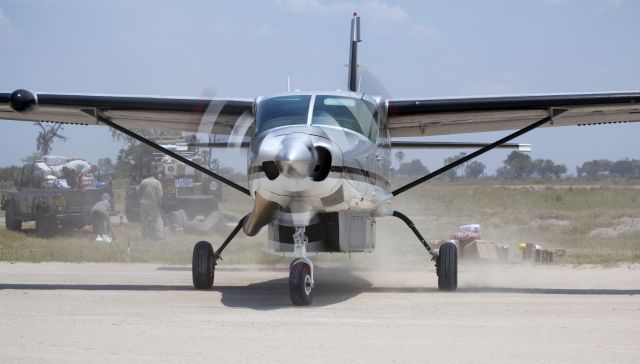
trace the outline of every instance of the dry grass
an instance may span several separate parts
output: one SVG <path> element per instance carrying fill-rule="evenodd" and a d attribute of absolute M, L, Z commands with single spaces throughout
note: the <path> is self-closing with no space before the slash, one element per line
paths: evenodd
<path fill-rule="evenodd" d="M 640 218 L 640 187 L 632 183 L 594 183 L 575 187 L 565 182 L 550 185 L 538 184 L 497 184 L 494 180 L 479 183 L 459 182 L 438 182 L 420 186 L 394 199 L 392 206 L 412 217 L 427 239 L 445 239 L 460 224 L 481 223 L 483 238 L 511 245 L 513 255 L 517 255 L 515 248 L 519 242 L 534 242 L 551 249 L 565 249 L 573 254 L 569 262 L 579 264 L 600 264 L 607 265 L 623 262 L 640 262 L 640 231 L 631 230 L 612 237 L 590 236 L 595 228 L 616 226 L 622 218 Z M 33 224 L 25 224 L 24 232 L 16 233 L 0 228 L 0 261 L 126 262 L 160 262 L 170 264 L 189 264 L 194 241 L 205 239 L 219 245 L 233 226 L 226 226 L 213 236 L 199 237 L 178 233 L 161 242 L 144 242 L 139 239 L 140 233 L 137 223 L 117 228 L 118 242 L 111 244 L 94 243 L 90 228 L 62 234 L 51 240 L 38 239 L 33 234 Z M 410 264 L 426 264 L 426 254 L 409 230 L 398 219 L 384 218 L 377 222 L 377 251 L 372 255 L 353 255 L 352 259 L 342 254 L 323 255 L 317 259 L 324 263 L 405 265 Z M 289 260 L 267 254 L 263 251 L 266 235 L 264 231 L 256 237 L 246 237 L 241 232 L 225 252 L 224 262 L 230 264 L 246 263 L 257 264 L 288 264 Z M 228 189 L 224 191 L 228 199 L 221 204 L 224 211 L 241 215 L 250 210 L 252 202 L 248 199 Z M 122 212 L 125 183 L 118 183 L 117 188 L 117 208 Z"/>

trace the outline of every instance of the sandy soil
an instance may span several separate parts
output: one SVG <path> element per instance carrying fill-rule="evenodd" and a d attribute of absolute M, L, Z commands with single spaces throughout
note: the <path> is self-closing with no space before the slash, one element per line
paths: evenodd
<path fill-rule="evenodd" d="M 354 271 L 343 269 L 318 269 L 316 298 L 312 307 L 290 307 L 287 289 L 287 270 L 221 266 L 217 273 L 215 290 L 197 292 L 191 288 L 190 268 L 148 265 L 94 264 L 0 264 L 0 362 L 202 362 L 206 361 L 227 362 L 492 362 L 638 362 L 640 358 L 640 267 L 584 268 L 508 265 L 478 267 L 465 264 L 460 269 L 460 289 L 453 293 L 437 292 L 434 270 L 427 267 L 414 271 Z"/>

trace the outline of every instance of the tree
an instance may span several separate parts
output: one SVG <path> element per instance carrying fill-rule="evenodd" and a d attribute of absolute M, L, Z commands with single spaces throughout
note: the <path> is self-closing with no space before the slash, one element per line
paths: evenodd
<path fill-rule="evenodd" d="M 560 179 L 561 175 L 566 174 L 567 172 L 567 168 L 566 166 L 562 164 L 563 165 L 554 164 L 552 168 L 550 173 L 552 174 L 555 179 Z"/>
<path fill-rule="evenodd" d="M 43 122 L 38 122 L 34 124 L 41 128 L 36 140 L 37 144 L 37 148 L 41 156 L 46 155 L 51 151 L 53 142 L 57 139 L 63 141 L 63 142 L 67 140 L 67 137 L 63 136 L 61 133 L 63 129 L 63 125 L 58 123 L 54 123 L 53 125 L 44 125 Z"/>
<path fill-rule="evenodd" d="M 0 182 L 9 181 L 13 181 L 13 179 L 15 175 L 20 169 L 20 167 L 16 166 L 10 166 L 6 167 L 0 167 Z"/>
<path fill-rule="evenodd" d="M 398 169 L 398 175 L 406 176 L 411 177 L 416 177 L 425 175 L 429 173 L 429 170 L 422 163 L 419 159 L 415 159 L 410 162 L 401 164 Z"/>
<path fill-rule="evenodd" d="M 398 151 L 395 153 L 395 157 L 398 161 L 399 166 L 401 166 L 403 161 L 405 158 L 405 153 L 402 151 Z"/>
<path fill-rule="evenodd" d="M 125 148 L 120 149 L 114 168 L 114 172 L 118 178 L 129 178 L 142 167 L 143 158 L 145 154 L 149 154 L 152 150 L 151 148 L 143 144 L 133 144 Z"/>
<path fill-rule="evenodd" d="M 631 160 L 625 159 L 623 160 L 619 160 L 615 162 L 610 166 L 609 170 L 611 175 L 614 176 L 628 178 L 633 176 L 634 172 L 634 164 Z"/>
<path fill-rule="evenodd" d="M 599 160 L 595 160 L 584 162 L 582 166 L 576 168 L 578 178 L 588 178 L 593 179 L 604 176 L 609 175 L 612 162 L 606 159 L 601 159 Z"/>
<path fill-rule="evenodd" d="M 182 133 L 177 131 L 173 131 L 156 129 L 132 129 L 133 132 L 146 138 L 155 141 L 163 138 L 182 139 Z M 127 146 L 130 146 L 139 143 L 137 140 L 115 129 L 111 129 L 112 139 L 123 143 Z"/>
<path fill-rule="evenodd" d="M 39 152 L 35 152 L 30 155 L 26 156 L 25 157 L 21 159 L 22 163 L 27 164 L 31 164 L 35 162 L 40 159 L 41 156 Z"/>
<path fill-rule="evenodd" d="M 18 172 L 20 171 L 21 167 L 15 166 L 10 166 L 6 167 L 0 167 L 0 189 L 9 189 L 14 187 L 14 179 Z"/>
<path fill-rule="evenodd" d="M 535 172 L 535 165 L 530 156 L 526 154 L 513 150 L 503 162 L 505 167 L 500 167 L 497 171 L 497 176 L 503 178 L 508 178 L 519 179 L 529 177 Z"/>
<path fill-rule="evenodd" d="M 541 159 L 537 159 L 533 161 L 533 174 L 537 175 L 538 178 L 545 179 L 554 178 L 559 179 L 561 175 L 566 173 L 567 169 L 565 165 L 560 165 L 556 164 L 551 160 L 547 159 L 545 160 Z"/>
<path fill-rule="evenodd" d="M 101 174 L 108 175 L 112 173 L 113 173 L 115 167 L 112 161 L 109 157 L 105 158 L 98 159 L 97 166 Z"/>
<path fill-rule="evenodd" d="M 452 180 L 458 177 L 458 173 L 466 166 L 462 164 L 456 167 L 451 169 L 446 172 L 446 175 Z M 455 162 L 460 159 L 467 155 L 465 154 L 467 153 L 462 152 L 458 154 L 453 156 L 447 157 L 444 161 L 444 165 L 448 165 Z"/>
<path fill-rule="evenodd" d="M 480 177 L 484 172 L 486 168 L 486 166 L 482 163 L 478 161 L 472 161 L 468 163 L 467 163 L 465 168 L 464 171 L 466 177 L 469 178 L 476 179 Z"/>

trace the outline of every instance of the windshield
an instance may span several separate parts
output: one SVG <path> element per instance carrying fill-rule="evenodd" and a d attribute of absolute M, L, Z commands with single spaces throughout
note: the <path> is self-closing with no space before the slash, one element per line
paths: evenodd
<path fill-rule="evenodd" d="M 293 125 L 306 125 L 307 121 L 311 95 L 291 95 L 271 98 L 261 101 L 257 108 L 256 123 L 256 133 L 266 130 L 282 126 Z"/>
<path fill-rule="evenodd" d="M 375 142 L 377 138 L 378 126 L 378 113 L 375 105 L 362 99 L 349 97 L 318 95 L 315 100 L 312 121 L 312 125 L 326 125 L 337 126 L 349 129 L 359 133 L 367 137 L 371 140 Z"/>

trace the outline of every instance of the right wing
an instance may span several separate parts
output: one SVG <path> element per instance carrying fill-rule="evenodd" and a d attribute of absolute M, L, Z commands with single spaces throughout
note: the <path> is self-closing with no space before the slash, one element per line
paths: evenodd
<path fill-rule="evenodd" d="M 249 99 L 187 98 L 144 96 L 75 95 L 71 94 L 37 94 L 24 90 L 18 90 L 13 93 L 0 93 L 0 119 L 32 121 L 42 121 L 88 125 L 95 125 L 99 123 L 96 113 L 127 129 L 141 128 L 150 129 L 160 129 L 213 134 L 232 135 L 237 124 L 247 124 L 253 122 L 253 100 Z"/>
<path fill-rule="evenodd" d="M 426 136 L 521 129 L 537 121 L 561 111 L 561 115 L 554 117 L 542 127 L 640 121 L 640 92 L 619 93 L 516 96 L 438 99 L 388 100 L 388 119 L 386 125 L 391 137 Z"/>

